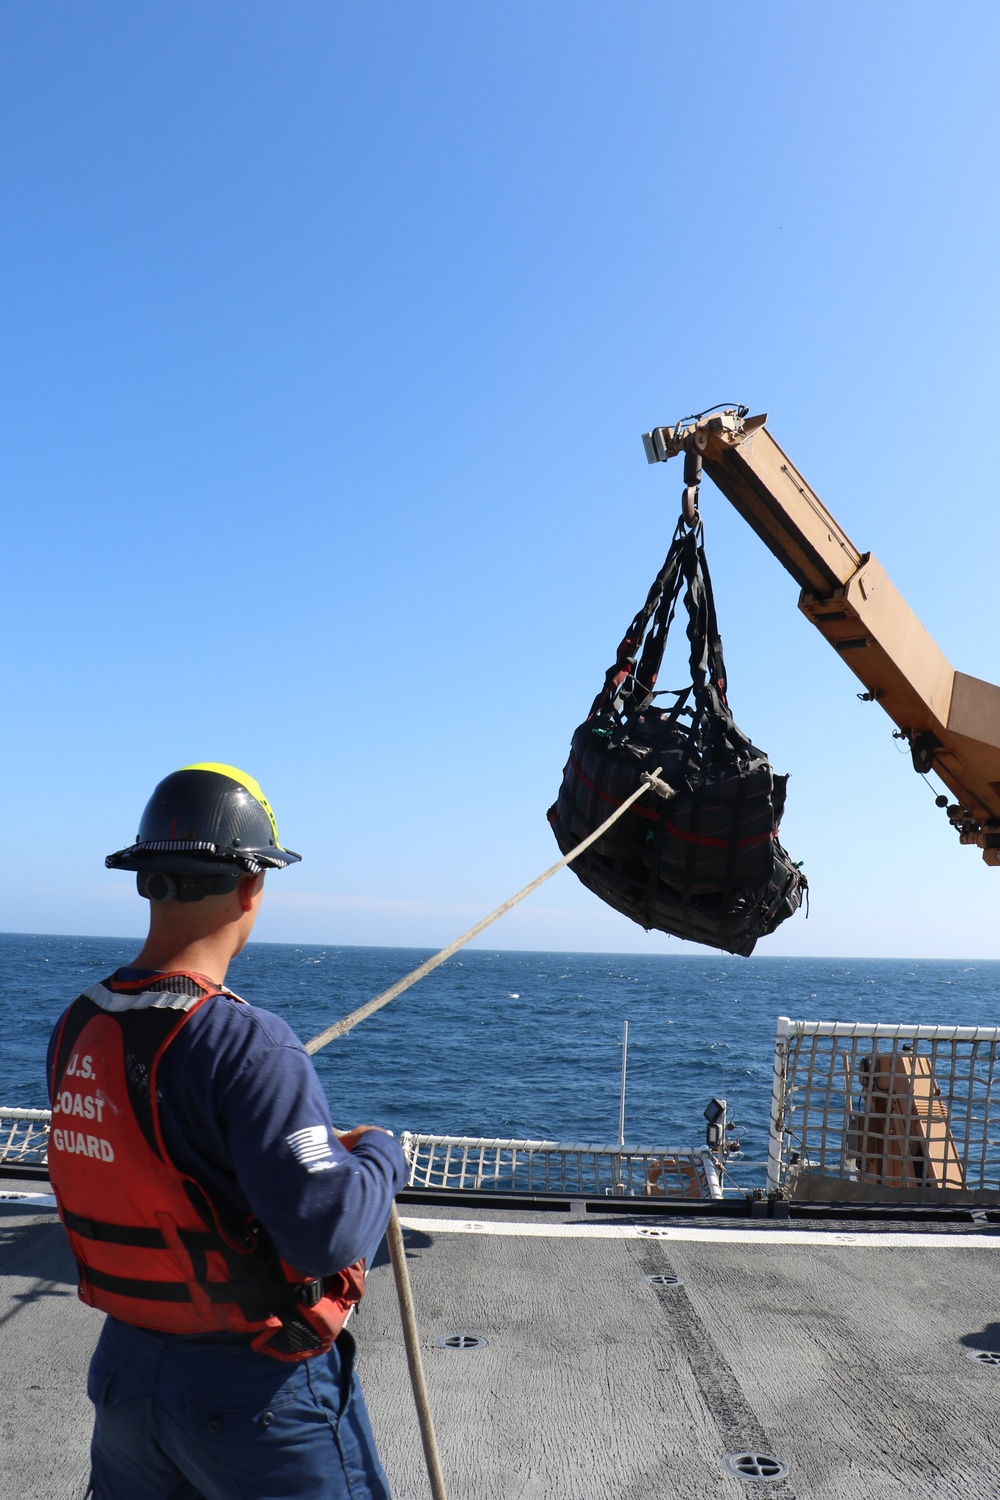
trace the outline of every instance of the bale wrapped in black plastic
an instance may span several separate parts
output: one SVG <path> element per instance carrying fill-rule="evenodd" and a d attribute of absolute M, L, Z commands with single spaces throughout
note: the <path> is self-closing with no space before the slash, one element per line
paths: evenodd
<path fill-rule="evenodd" d="M 699 519 L 691 529 L 682 521 L 641 612 L 633 620 L 588 717 L 575 732 L 557 801 L 547 814 L 562 853 L 568 853 L 607 818 L 639 785 L 643 774 L 659 769 L 670 790 L 663 796 L 652 789 L 571 865 L 577 875 L 597 896 L 642 925 L 748 957 L 760 937 L 771 932 L 800 906 L 808 884 L 777 838 L 788 777 L 775 776 L 767 758 L 736 726 L 726 698 L 726 673 Z M 656 707 L 654 687 L 682 587 L 690 648 L 690 685 L 674 694 L 670 708 Z"/>

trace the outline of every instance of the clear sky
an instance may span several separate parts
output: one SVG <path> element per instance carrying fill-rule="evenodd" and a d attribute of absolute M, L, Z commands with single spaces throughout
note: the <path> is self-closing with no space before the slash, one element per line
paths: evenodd
<path fill-rule="evenodd" d="M 678 510 L 680 467 L 646 467 L 640 432 L 723 399 L 770 412 L 770 428 L 861 549 L 873 551 L 958 668 L 1000 681 L 997 629 L 998 144 L 1000 12 L 995 5 L 766 4 L 398 3 L 8 0 L 0 10 L 3 571 L 4 831 L 0 928 L 116 935 L 139 932 L 145 912 L 129 876 L 104 871 L 103 855 L 133 839 L 144 800 L 160 776 L 186 761 L 229 760 L 259 777 L 302 864 L 273 878 L 257 936 L 277 941 L 442 945 L 550 863 L 556 852 L 544 815 L 556 792 L 570 737 L 663 556 Z M 791 919 L 761 953 L 1000 957 L 1000 876 L 958 843 L 876 707 L 858 703 L 856 681 L 796 609 L 797 587 L 714 490 L 702 502 L 738 722 L 791 778 L 783 839 L 812 881 L 812 917 Z M 683 952 L 609 912 L 565 871 L 487 939 L 504 947 Z"/>

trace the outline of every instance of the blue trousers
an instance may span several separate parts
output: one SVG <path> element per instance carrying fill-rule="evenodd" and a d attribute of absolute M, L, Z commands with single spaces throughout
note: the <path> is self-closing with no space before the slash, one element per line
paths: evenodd
<path fill-rule="evenodd" d="M 354 1364 L 354 1338 L 345 1330 L 330 1353 L 291 1364 L 252 1351 L 244 1340 L 191 1338 L 154 1333 L 107 1318 L 90 1365 L 87 1392 L 96 1410 L 91 1453 L 94 1500 L 314 1500 L 389 1500 L 388 1484 L 378 1459 Z"/>

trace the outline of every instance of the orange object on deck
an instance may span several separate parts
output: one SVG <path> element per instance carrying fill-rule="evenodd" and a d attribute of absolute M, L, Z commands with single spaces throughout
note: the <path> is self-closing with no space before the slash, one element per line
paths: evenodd
<path fill-rule="evenodd" d="M 896 1053 L 876 1053 L 868 1059 L 863 1094 L 863 1112 L 858 1121 L 859 1182 L 898 1187 L 964 1188 L 964 1173 L 930 1057 L 905 1051 Z"/>

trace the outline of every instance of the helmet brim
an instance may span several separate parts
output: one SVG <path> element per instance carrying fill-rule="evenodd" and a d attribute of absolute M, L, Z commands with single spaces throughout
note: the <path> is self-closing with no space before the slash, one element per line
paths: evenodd
<path fill-rule="evenodd" d="M 270 846 L 266 849 L 236 849 L 207 844 L 200 849 L 191 847 L 191 841 L 175 841 L 182 847 L 166 848 L 160 840 L 157 846 L 139 843 L 108 855 L 105 860 L 106 868 L 150 873 L 183 874 L 206 874 L 211 872 L 239 874 L 257 874 L 269 869 L 280 869 L 301 861 L 301 856 L 293 851 Z"/>

